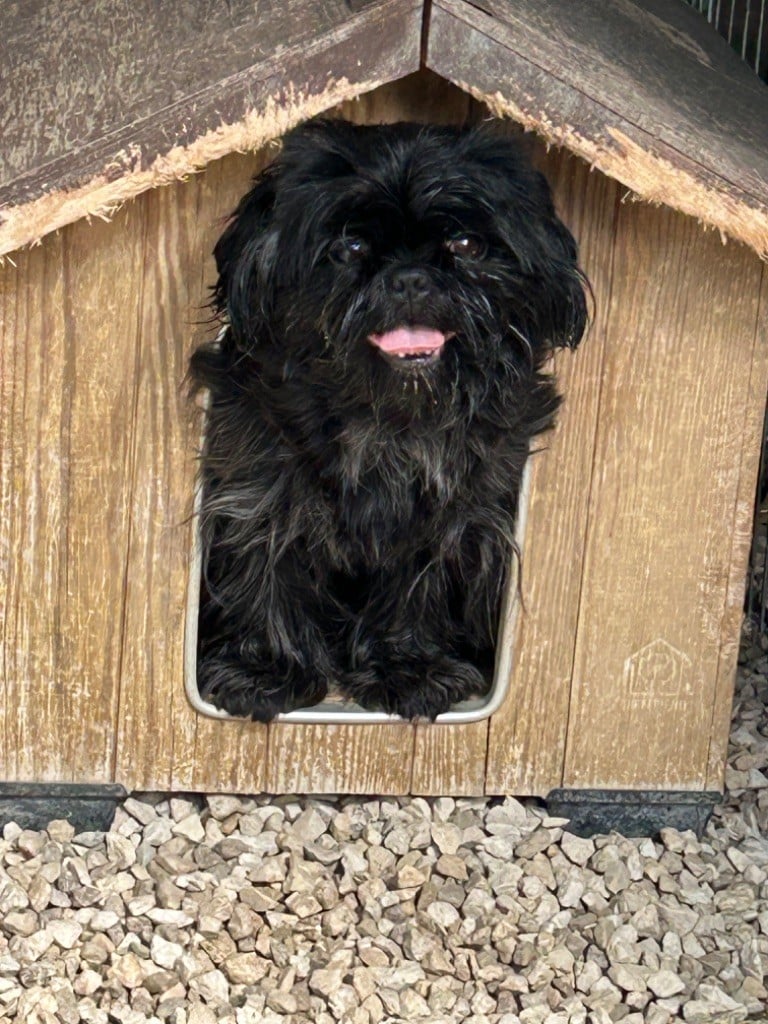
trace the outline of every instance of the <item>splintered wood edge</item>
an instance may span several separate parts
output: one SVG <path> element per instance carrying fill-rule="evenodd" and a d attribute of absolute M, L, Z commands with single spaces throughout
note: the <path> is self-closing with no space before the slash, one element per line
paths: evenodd
<path fill-rule="evenodd" d="M 241 121 L 221 126 L 204 134 L 187 146 L 176 146 L 158 157 L 145 169 L 129 171 L 113 181 L 106 174 L 98 175 L 81 187 L 70 190 L 54 190 L 28 203 L 0 208 L 0 262 L 9 253 L 28 245 L 38 244 L 45 235 L 83 218 L 110 220 L 123 204 L 150 189 L 184 179 L 203 170 L 206 165 L 231 153 L 255 150 L 278 138 L 301 121 L 319 114 L 344 101 L 351 100 L 384 84 L 384 78 L 350 82 L 347 78 L 331 79 L 322 92 L 310 94 L 298 91 L 290 86 L 281 89 L 278 99 L 271 97 L 260 108 L 249 111 Z M 125 149 L 111 167 L 130 166 L 135 155 Z"/>
<path fill-rule="evenodd" d="M 253 151 L 276 139 L 300 122 L 381 86 L 386 80 L 377 78 L 353 83 L 345 78 L 333 80 L 319 93 L 307 94 L 288 87 L 258 110 L 250 110 L 242 120 L 207 132 L 187 146 L 176 146 L 156 158 L 147 169 L 128 171 L 113 181 L 103 174 L 74 190 L 54 190 L 28 203 L 0 208 L 0 261 L 14 250 L 39 243 L 43 236 L 80 219 L 95 217 L 108 221 L 123 204 L 151 188 L 166 185 L 202 171 L 208 163 L 234 152 Z M 726 236 L 750 246 L 762 259 L 768 259 L 768 209 L 749 205 L 737 197 L 707 186 L 689 172 L 648 151 L 617 128 L 605 129 L 615 145 L 610 149 L 566 124 L 558 124 L 542 116 L 532 116 L 499 92 L 491 94 L 460 80 L 454 84 L 484 104 L 495 117 L 512 119 L 542 137 L 549 144 L 566 148 L 630 190 L 631 197 L 676 209 Z M 110 167 L 129 166 L 136 155 L 125 149 Z"/>
<path fill-rule="evenodd" d="M 708 187 L 689 172 L 650 152 L 617 128 L 605 128 L 616 145 L 610 149 L 585 136 L 567 124 L 557 124 L 542 116 L 536 117 L 524 111 L 513 101 L 499 92 L 490 94 L 463 81 L 455 81 L 458 86 L 486 105 L 495 117 L 512 119 L 542 137 L 548 145 L 564 147 L 589 163 L 591 167 L 618 181 L 629 189 L 632 197 L 655 204 L 667 206 L 694 218 L 704 226 L 718 230 L 725 241 L 727 237 L 745 243 L 763 259 L 768 259 L 768 208 L 748 205 L 736 197 Z"/>

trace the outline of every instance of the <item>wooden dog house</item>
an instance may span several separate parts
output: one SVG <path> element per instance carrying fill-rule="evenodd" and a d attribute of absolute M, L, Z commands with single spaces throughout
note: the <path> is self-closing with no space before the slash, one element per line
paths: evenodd
<path fill-rule="evenodd" d="M 2 59 L 7 72 L 0 176 L 1 458 L 0 465 L 1 777 L 8 781 L 118 783 L 128 789 L 231 791 L 546 795 L 557 789 L 707 792 L 722 786 L 768 369 L 768 91 L 690 7 L 654 0 L 291 0 L 279 5 L 191 0 L 172 5 L 119 2 L 102 9 L 42 1 L 4 14 Z M 508 698 L 492 719 L 468 725 L 262 725 L 202 718 L 186 702 L 182 675 L 196 434 L 183 383 L 188 353 L 204 332 L 212 246 L 225 216 L 288 126 L 340 104 L 343 115 L 361 121 L 508 118 L 537 135 L 536 156 L 552 181 L 561 214 L 577 236 L 595 295 L 595 325 L 577 354 L 559 353 L 556 368 L 567 401 L 557 429 L 534 462 L 524 557 L 523 591 Z"/>

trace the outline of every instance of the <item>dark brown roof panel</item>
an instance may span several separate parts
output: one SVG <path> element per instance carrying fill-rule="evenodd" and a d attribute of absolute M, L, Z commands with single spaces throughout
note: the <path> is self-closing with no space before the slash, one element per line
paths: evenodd
<path fill-rule="evenodd" d="M 231 151 L 258 147 L 302 119 L 418 68 L 424 0 L 283 0 L 278 4 L 241 0 L 183 0 L 173 5 L 119 0 L 109 4 L 61 4 L 54 0 L 11 5 L 3 16 L 0 55 L 7 83 L 0 112 L 0 255 L 85 215 L 103 216 L 142 190 L 183 177 Z M 694 9 L 674 0 L 432 0 L 425 61 L 430 68 L 552 142 L 567 147 L 641 197 L 679 209 L 768 255 L 768 90 Z"/>
<path fill-rule="evenodd" d="M 644 199 L 671 206 L 747 243 L 762 255 L 768 255 L 768 88 L 747 68 L 698 13 L 682 3 L 657 0 L 433 0 L 426 64 L 436 72 L 485 101 L 495 113 L 512 117 L 552 142 L 567 147 Z"/>
<path fill-rule="evenodd" d="M 148 188 L 180 178 L 233 151 L 258 147 L 300 120 L 413 71 L 419 66 L 423 0 L 282 0 L 277 4 L 250 0 L 188 0 L 165 4 L 120 0 L 107 4 L 62 4 L 56 0 L 33 0 L 11 6 L 1 15 L 0 50 L 5 86 L 0 112 L 0 254 L 34 241 L 49 231 L 87 215 L 107 216 L 116 206 Z"/>

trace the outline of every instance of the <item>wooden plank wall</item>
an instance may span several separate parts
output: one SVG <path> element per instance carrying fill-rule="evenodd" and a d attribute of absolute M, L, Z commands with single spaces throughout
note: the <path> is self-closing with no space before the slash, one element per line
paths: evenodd
<path fill-rule="evenodd" d="M 621 207 L 617 224 L 612 293 L 605 326 L 610 339 L 604 362 L 566 748 L 564 776 L 568 785 L 653 788 L 655 778 L 680 789 L 703 789 L 707 785 L 712 718 L 718 695 L 718 660 L 724 643 L 733 649 L 742 592 L 732 593 L 732 569 L 744 580 L 746 553 L 742 539 L 750 524 L 758 444 L 757 415 L 750 384 L 753 373 L 765 388 L 766 338 L 757 346 L 756 328 L 762 266 L 734 244 L 724 249 L 716 233 L 703 233 L 695 222 L 662 209 Z M 596 722 L 600 739 L 593 742 Z"/>
<path fill-rule="evenodd" d="M 556 195 L 558 209 L 580 243 L 581 259 L 594 291 L 595 314 L 589 331 L 578 350 L 556 353 L 555 369 L 565 400 L 554 432 L 541 440 L 539 453 L 533 457 L 533 474 L 522 575 L 525 609 L 519 621 L 515 645 L 516 650 L 508 700 L 492 722 L 486 782 L 491 792 L 543 793 L 561 785 L 588 516 L 589 484 L 592 472 L 605 350 L 608 343 L 605 309 L 611 293 L 615 231 L 619 194 L 616 182 L 593 172 L 575 157 L 552 153 L 540 159 Z"/>
<path fill-rule="evenodd" d="M 0 267 L 0 680 L 0 777 L 19 780 L 116 781 L 135 789 L 316 792 L 543 793 L 557 785 L 718 786 L 727 729 L 766 377 L 768 294 L 759 306 L 761 265 L 753 255 L 675 214 L 622 200 L 619 187 L 572 157 L 535 150 L 552 181 L 561 213 L 581 240 L 584 262 L 595 288 L 597 316 L 580 352 L 555 360 L 567 401 L 558 427 L 536 458 L 523 575 L 525 610 L 520 618 L 509 699 L 491 723 L 452 727 L 273 726 L 208 720 L 193 713 L 183 693 L 182 658 L 195 437 L 183 381 L 189 350 L 212 330 L 204 306 L 213 271 L 209 254 L 222 222 L 268 154 L 226 157 L 186 183 L 150 192 L 127 206 L 108 224 L 79 222 Z M 355 120 L 424 119 L 458 121 L 483 115 L 473 100 L 425 73 L 379 90 L 343 110 Z"/>
<path fill-rule="evenodd" d="M 527 549 L 528 611 L 522 622 L 509 702 L 493 720 L 486 783 L 488 792 L 546 792 L 554 786 L 700 789 L 721 787 L 730 715 L 768 370 L 765 296 L 759 300 L 764 266 L 740 245 L 728 244 L 678 213 L 625 201 L 615 208 L 612 224 L 605 204 L 594 250 L 589 232 L 581 236 L 597 293 L 596 329 L 570 367 L 557 359 L 567 403 L 549 453 L 537 464 Z M 609 273 L 595 278 L 592 266 Z"/>

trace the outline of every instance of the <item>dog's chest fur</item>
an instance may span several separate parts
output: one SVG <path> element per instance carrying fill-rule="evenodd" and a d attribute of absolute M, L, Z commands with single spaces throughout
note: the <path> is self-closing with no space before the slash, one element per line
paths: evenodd
<path fill-rule="evenodd" d="M 426 425 L 384 429 L 374 422 L 352 424 L 340 432 L 329 459 L 330 496 L 337 516 L 339 544 L 350 548 L 357 558 L 369 558 L 375 562 L 396 555 L 404 548 L 413 549 L 414 544 L 434 546 L 436 528 L 444 532 L 469 501 L 477 475 L 477 459 L 468 446 L 445 430 Z"/>

